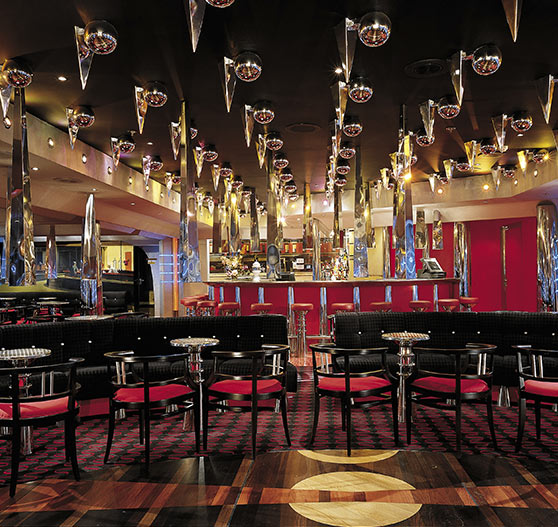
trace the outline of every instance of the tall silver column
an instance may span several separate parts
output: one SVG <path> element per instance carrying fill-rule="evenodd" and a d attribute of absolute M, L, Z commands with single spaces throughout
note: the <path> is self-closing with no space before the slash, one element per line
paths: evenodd
<path fill-rule="evenodd" d="M 188 157 L 190 138 L 190 120 L 189 111 L 186 101 L 182 101 L 180 117 L 180 186 L 181 190 L 180 223 L 180 229 L 178 251 L 178 270 L 180 282 L 201 282 L 201 275 L 198 236 L 197 209 L 197 202 L 194 185 L 195 179 L 194 171 L 189 166 Z"/>
<path fill-rule="evenodd" d="M 354 252 L 353 275 L 356 278 L 365 278 L 369 276 L 368 267 L 368 239 L 366 227 L 366 215 L 365 213 L 367 205 L 366 200 L 366 190 L 362 180 L 361 165 L 361 156 L 360 147 L 356 146 L 355 164 L 354 219 Z"/>
<path fill-rule="evenodd" d="M 305 182 L 304 191 L 303 231 L 303 249 L 309 249 L 313 248 L 313 243 L 312 216 L 311 197 L 310 184 Z"/>
<path fill-rule="evenodd" d="M 432 250 L 443 250 L 443 227 L 442 223 L 441 214 L 439 210 L 434 210 L 433 213 L 432 238 Z"/>
<path fill-rule="evenodd" d="M 456 222 L 454 225 L 454 277 L 460 279 L 459 288 L 459 296 L 469 296 L 470 294 L 471 277 L 470 268 L 470 242 L 467 224 L 460 222 Z"/>
<path fill-rule="evenodd" d="M 217 254 L 221 252 L 222 240 L 222 227 L 221 223 L 222 209 L 222 205 L 220 201 L 217 201 L 214 206 L 213 217 L 212 240 L 212 253 Z"/>
<path fill-rule="evenodd" d="M 57 279 L 57 252 L 55 230 L 55 225 L 51 225 L 49 231 L 46 242 L 46 276 L 47 280 L 53 279 Z"/>
<path fill-rule="evenodd" d="M 395 245 L 395 278 L 402 278 L 411 279 L 416 278 L 415 248 L 413 226 L 412 195 L 412 185 L 410 180 L 406 181 L 402 178 L 397 182 L 394 194 L 393 238 Z"/>
<path fill-rule="evenodd" d="M 23 88 L 15 88 L 14 94 L 13 137 L 12 162 L 11 171 L 8 171 L 7 185 L 5 243 L 6 247 L 6 282 L 13 286 L 32 285 L 36 283 L 35 270 L 35 256 L 33 236 L 33 216 L 31 203 L 27 127 L 26 115 L 25 92 Z"/>
<path fill-rule="evenodd" d="M 322 279 L 321 266 L 321 244 L 319 226 L 318 220 L 315 217 L 312 221 L 313 244 L 312 259 L 312 270 L 313 280 L 317 281 Z"/>
<path fill-rule="evenodd" d="M 265 161 L 265 166 L 267 178 L 267 207 L 268 211 L 267 216 L 267 230 L 266 238 L 268 247 L 272 244 L 276 244 L 277 238 L 277 227 L 278 217 L 277 213 L 278 209 L 277 204 L 276 181 L 274 169 L 273 169 L 271 156 L 268 154 Z"/>
<path fill-rule="evenodd" d="M 383 261 L 382 278 L 386 279 L 390 278 L 391 271 L 390 270 L 390 253 L 391 255 L 390 246 L 390 240 L 389 231 L 388 227 L 382 227 L 382 245 L 383 251 L 382 255 L 383 257 Z"/>
<path fill-rule="evenodd" d="M 80 285 L 82 308 L 83 313 L 89 315 L 99 315 L 103 313 L 103 300 L 102 285 L 101 264 L 100 260 L 101 254 L 101 247 L 100 232 L 96 221 L 94 195 L 90 194 L 87 201 L 84 222 L 82 241 L 82 254 L 81 277 Z"/>
<path fill-rule="evenodd" d="M 252 187 L 250 197 L 250 241 L 251 246 L 250 248 L 251 252 L 260 252 L 260 241 L 259 224 L 257 206 L 256 189 Z"/>
<path fill-rule="evenodd" d="M 555 205 L 550 202 L 542 202 L 537 205 L 537 307 L 538 311 L 558 311 L 557 287 L 558 273 L 557 269 L 558 265 L 558 244 L 557 221 L 557 211 Z"/>
<path fill-rule="evenodd" d="M 340 230 L 341 229 L 340 222 L 340 218 L 342 210 L 341 197 L 341 192 L 340 188 L 336 184 L 334 191 L 334 205 L 333 228 L 333 248 L 342 248 Z"/>
<path fill-rule="evenodd" d="M 240 219 L 239 208 L 239 203 L 240 198 L 239 193 L 235 190 L 231 193 L 230 208 L 230 245 L 229 249 L 231 254 L 237 254 L 240 250 L 241 243 L 240 234 L 240 227 L 239 223 Z"/>

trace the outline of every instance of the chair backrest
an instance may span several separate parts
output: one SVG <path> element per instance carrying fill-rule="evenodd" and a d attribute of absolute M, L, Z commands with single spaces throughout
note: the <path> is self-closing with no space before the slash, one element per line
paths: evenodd
<path fill-rule="evenodd" d="M 257 399 L 257 381 L 264 380 L 278 380 L 285 389 L 286 382 L 287 365 L 289 346 L 280 344 L 276 345 L 270 344 L 263 344 L 260 350 L 250 351 L 233 351 L 213 350 L 212 353 L 214 360 L 213 369 L 210 377 L 208 381 L 209 386 L 215 382 L 222 380 L 239 380 L 244 381 L 248 380 L 252 382 L 252 396 Z M 238 372 L 230 373 L 222 370 L 227 361 L 237 359 L 250 359 L 250 370 L 245 373 Z"/>
<path fill-rule="evenodd" d="M 558 350 L 546 350 L 533 348 L 529 345 L 516 345 L 512 347 L 516 350 L 517 356 L 517 363 L 519 378 L 519 382 L 520 388 L 524 388 L 526 380 L 534 380 L 548 382 L 558 382 L 558 377 L 553 377 L 545 374 L 545 365 L 548 365 L 549 359 L 558 359 Z M 526 361 L 522 360 L 526 357 Z"/>
<path fill-rule="evenodd" d="M 22 420 L 21 415 L 21 404 L 38 403 L 68 397 L 68 411 L 73 411 L 75 407 L 75 401 L 78 389 L 76 383 L 76 368 L 79 363 L 83 362 L 84 358 L 73 358 L 66 362 L 36 366 L 5 368 L 0 368 L 0 378 L 9 378 L 9 394 L 0 395 L 0 403 L 6 403 L 11 404 L 12 412 L 11 422 L 17 427 Z M 35 379 L 40 378 L 41 389 L 39 394 L 22 393 L 22 383 L 31 376 Z"/>
<path fill-rule="evenodd" d="M 113 393 L 122 388 L 142 388 L 144 391 L 144 402 L 149 405 L 150 399 L 149 388 L 172 384 L 188 384 L 193 385 L 188 375 L 188 367 L 189 353 L 181 353 L 166 355 L 135 355 L 133 351 L 117 351 L 104 354 L 108 360 L 107 367 L 108 376 L 111 380 Z M 151 366 L 155 364 L 174 363 L 172 362 L 184 361 L 184 369 L 182 374 L 174 376 L 171 372 L 162 379 L 158 376 L 155 376 Z M 115 375 L 112 375 L 111 365 L 115 364 Z"/>
<path fill-rule="evenodd" d="M 455 379 L 455 393 L 459 398 L 461 393 L 461 379 L 479 379 L 487 383 L 490 388 L 492 386 L 493 364 L 493 357 L 497 346 L 491 344 L 479 343 L 471 343 L 462 348 L 450 348 L 414 347 L 413 350 L 416 355 L 416 368 L 410 379 L 424 376 Z M 421 354 L 442 354 L 450 358 L 454 365 L 454 372 L 441 372 L 421 369 Z M 476 372 L 467 372 L 468 366 L 472 365 L 476 368 Z"/>
<path fill-rule="evenodd" d="M 384 376 L 394 378 L 387 368 L 386 359 L 387 347 L 359 348 L 343 348 L 337 347 L 333 344 L 318 344 L 310 346 L 312 353 L 312 362 L 314 373 L 314 382 L 317 386 L 320 377 L 345 377 L 346 391 L 349 391 L 350 383 L 350 378 L 373 376 Z M 380 356 L 380 367 L 364 372 L 351 372 L 351 357 L 359 356 L 376 355 Z"/>

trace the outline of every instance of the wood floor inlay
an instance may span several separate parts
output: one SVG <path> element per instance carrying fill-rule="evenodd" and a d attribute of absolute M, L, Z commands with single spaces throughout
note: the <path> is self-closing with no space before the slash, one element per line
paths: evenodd
<path fill-rule="evenodd" d="M 362 449 L 358 450 L 353 450 L 349 457 L 346 450 L 299 450 L 298 453 L 311 459 L 324 462 L 342 464 L 359 464 L 380 461 L 396 455 L 399 451 L 395 450 L 377 450 Z"/>

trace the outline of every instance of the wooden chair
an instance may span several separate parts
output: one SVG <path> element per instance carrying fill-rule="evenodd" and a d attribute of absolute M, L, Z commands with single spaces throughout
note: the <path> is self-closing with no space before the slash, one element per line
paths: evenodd
<path fill-rule="evenodd" d="M 286 398 L 286 370 L 289 347 L 285 345 L 264 345 L 261 350 L 253 351 L 224 351 L 216 350 L 212 351 L 214 362 L 212 373 L 204 390 L 203 403 L 203 448 L 207 449 L 209 409 L 231 410 L 238 412 L 251 411 L 251 427 L 252 455 L 255 459 L 257 449 L 257 424 L 258 412 L 262 410 L 275 410 L 277 405 L 269 406 L 265 405 L 265 401 L 275 400 L 279 402 L 287 445 L 291 445 L 288 426 Z M 226 368 L 227 360 L 249 359 L 246 374 L 241 375 L 228 373 Z"/>
<path fill-rule="evenodd" d="M 397 386 L 388 379 L 389 374 L 386 365 L 386 358 L 387 348 L 349 349 L 338 348 L 331 344 L 311 345 L 314 380 L 314 418 L 310 446 L 314 441 L 318 424 L 321 397 L 333 397 L 340 400 L 342 412 L 342 429 L 346 431 L 347 437 L 347 455 L 351 456 L 351 414 L 353 408 L 366 408 L 391 402 L 395 444 L 398 445 Z M 362 373 L 351 372 L 351 357 L 364 355 L 379 355 L 381 367 L 375 370 Z"/>
<path fill-rule="evenodd" d="M 63 363 L 48 365 L 23 367 L 19 368 L 0 368 L 0 377 L 9 377 L 10 394 L 0 396 L 0 427 L 7 427 L 11 430 L 9 435 L 3 437 L 11 442 L 11 465 L 10 496 L 14 497 L 16 490 L 20 458 L 22 427 L 41 427 L 50 426 L 60 421 L 64 421 L 65 451 L 66 460 L 71 460 L 73 474 L 76 480 L 80 479 L 76 450 L 75 430 L 79 408 L 76 402 L 77 387 L 76 382 L 76 366 L 85 359 L 77 358 Z M 23 378 L 33 376 L 36 380 L 39 375 L 43 389 L 39 395 L 22 393 L 20 382 Z"/>

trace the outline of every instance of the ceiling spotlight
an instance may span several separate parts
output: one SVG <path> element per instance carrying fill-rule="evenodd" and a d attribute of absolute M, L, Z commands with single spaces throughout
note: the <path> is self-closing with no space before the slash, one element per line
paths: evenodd
<path fill-rule="evenodd" d="M 33 172 L 34 171 L 38 171 L 40 169 L 37 167 L 32 167 Z"/>
<path fill-rule="evenodd" d="M 92 188 L 92 192 L 96 192 L 97 190 L 97 188 Z"/>
<path fill-rule="evenodd" d="M 347 136 L 352 137 L 356 137 L 361 133 L 363 128 L 361 123 L 357 116 L 347 116 L 346 114 L 343 124 L 343 131 Z"/>
<path fill-rule="evenodd" d="M 473 52 L 472 59 L 472 67 L 477 74 L 484 76 L 490 75 L 496 72 L 502 64 L 502 55 L 500 49 L 493 44 L 486 44 L 479 47 Z"/>
<path fill-rule="evenodd" d="M 373 94 L 373 89 L 368 79 L 360 77 L 353 80 L 349 88 L 349 96 L 351 100 L 357 103 L 364 103 L 370 100 Z"/>
<path fill-rule="evenodd" d="M 338 68 L 334 68 L 336 69 L 334 70 L 337 75 L 338 73 L 338 75 L 343 73 L 343 68 L 341 67 L 336 67 Z"/>
<path fill-rule="evenodd" d="M 113 167 L 109 166 L 108 165 L 107 170 L 108 175 L 111 175 L 112 173 L 112 168 Z"/>
<path fill-rule="evenodd" d="M 517 186 L 518 185 L 518 181 L 519 180 L 515 179 L 513 184 L 515 185 L 513 186 Z"/>
<path fill-rule="evenodd" d="M 482 188 L 483 188 L 484 191 L 488 191 L 490 188 L 491 187 L 487 184 L 484 184 Z"/>
<path fill-rule="evenodd" d="M 67 77 L 66 77 L 62 75 L 61 75 L 57 77 L 57 80 L 61 82 L 65 82 L 67 81 Z"/>
<path fill-rule="evenodd" d="M 259 101 L 254 105 L 253 112 L 253 116 L 255 121 L 262 125 L 269 124 L 274 118 L 276 116 L 271 103 L 267 101 Z"/>
<path fill-rule="evenodd" d="M 511 126 L 513 130 L 521 134 L 531 129 L 533 123 L 532 118 L 528 113 L 524 112 L 518 112 L 512 116 L 511 121 Z"/>
<path fill-rule="evenodd" d="M 85 164 L 87 161 L 87 156 L 86 154 L 82 154 L 81 159 L 83 161 L 81 162 Z"/>
<path fill-rule="evenodd" d="M 252 82 L 258 79 L 262 71 L 262 63 L 261 59 L 256 53 L 246 51 L 239 54 L 236 58 L 234 64 L 234 69 L 237 77 L 241 80 L 247 82 Z"/>
<path fill-rule="evenodd" d="M 49 148 L 53 148 L 55 144 L 55 142 L 53 138 L 49 137 L 47 140 L 47 145 L 48 143 Z"/>
<path fill-rule="evenodd" d="M 442 194 L 443 193 L 443 189 L 442 188 L 438 188 L 437 191 L 438 194 Z"/>
<path fill-rule="evenodd" d="M 371 12 L 364 15 L 360 20 L 358 32 L 361 42 L 368 47 L 378 47 L 384 44 L 389 38 L 391 31 L 391 21 L 383 12 Z"/>
<path fill-rule="evenodd" d="M 134 202 L 130 202 L 131 207 L 132 206 L 135 206 L 137 204 Z"/>
<path fill-rule="evenodd" d="M 461 108 L 455 96 L 453 95 L 448 95 L 441 98 L 437 105 L 437 110 L 439 116 L 445 119 L 452 119 L 458 116 Z"/>
<path fill-rule="evenodd" d="M 12 122 L 10 118 L 6 116 L 3 120 L 3 123 L 6 129 L 10 129 L 12 125 Z"/>
<path fill-rule="evenodd" d="M 131 175 L 128 179 L 128 183 L 131 185 L 133 183 L 133 179 Z"/>

